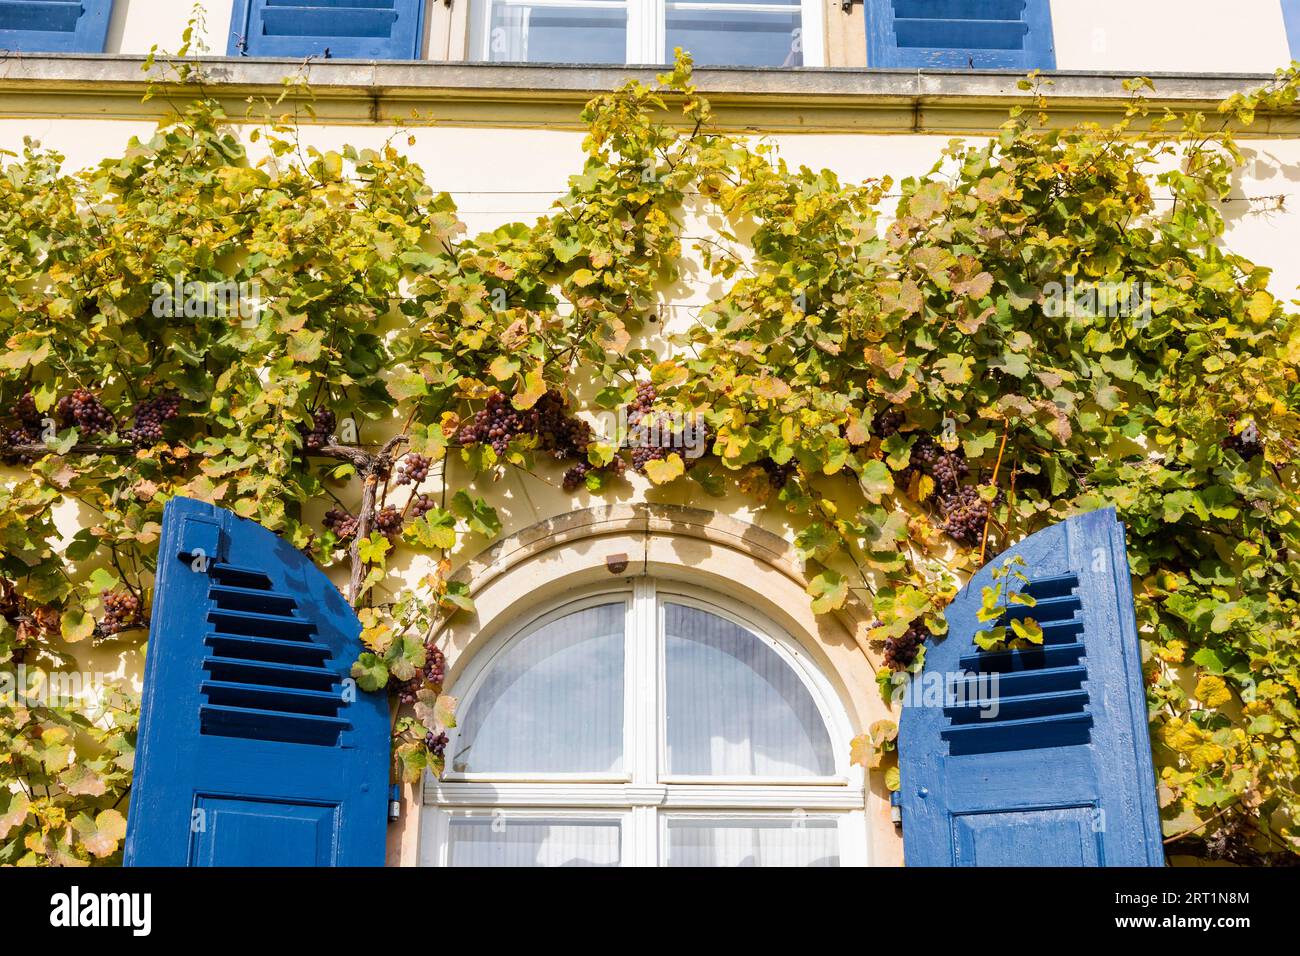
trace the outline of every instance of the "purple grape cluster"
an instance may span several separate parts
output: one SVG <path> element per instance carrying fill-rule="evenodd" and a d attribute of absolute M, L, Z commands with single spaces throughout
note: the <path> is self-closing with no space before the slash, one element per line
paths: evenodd
<path fill-rule="evenodd" d="M 792 458 L 784 464 L 777 464 L 772 458 L 764 458 L 759 463 L 766 475 L 768 481 L 772 488 L 778 491 L 784 488 L 788 481 L 795 473 L 797 469 L 796 461 Z"/>
<path fill-rule="evenodd" d="M 998 491 L 992 501 L 987 501 L 980 495 L 977 487 L 961 483 L 970 475 L 970 465 L 961 449 L 947 450 L 930 435 L 920 435 L 913 445 L 909 465 L 902 474 L 903 481 L 907 482 L 913 472 L 931 477 L 935 483 L 934 500 L 942 518 L 941 529 L 959 543 L 972 547 L 981 542 L 990 512 L 1002 499 L 1002 493 Z"/>
<path fill-rule="evenodd" d="M 920 649 L 931 634 L 921 621 L 914 621 L 903 635 L 886 639 L 884 643 L 884 654 L 885 664 L 893 670 L 906 670 L 914 661 Z"/>
<path fill-rule="evenodd" d="M 106 635 L 114 635 L 139 623 L 140 603 L 139 598 L 133 593 L 124 589 L 107 592 L 103 598 L 104 614 L 100 622 L 100 629 Z"/>
<path fill-rule="evenodd" d="M 435 646 L 428 646 L 425 663 L 422 669 L 409 680 L 395 683 L 394 691 L 402 704 L 412 704 L 416 702 L 421 691 L 427 688 L 440 693 L 445 679 L 446 658 L 442 651 Z"/>
<path fill-rule="evenodd" d="M 332 441 L 336 420 L 335 412 L 321 405 L 312 411 L 312 427 L 302 429 L 304 444 L 308 450 L 316 450 L 329 445 Z"/>
<path fill-rule="evenodd" d="M 335 507 L 328 510 L 323 518 L 322 523 L 326 529 L 332 531 L 339 541 L 349 541 L 355 536 L 359 522 L 357 518 L 341 508 Z"/>
<path fill-rule="evenodd" d="M 684 430 L 670 431 L 665 427 L 635 432 L 631 437 L 631 466 L 639 473 L 645 474 L 647 465 L 652 461 L 665 459 L 673 452 L 683 458 L 685 468 L 689 471 L 701 458 L 687 456 Z M 634 430 L 654 411 L 654 404 L 657 399 L 657 390 L 651 382 L 642 382 L 637 385 L 635 399 L 626 406 L 626 419 L 630 428 Z M 710 448 L 714 440 L 714 430 L 705 424 L 703 436 L 703 447 Z M 648 439 L 653 435 L 659 440 L 656 444 L 651 444 Z M 691 428 L 698 426 L 686 425 Z"/>
<path fill-rule="evenodd" d="M 976 488 L 972 486 L 963 486 L 955 492 L 942 498 L 941 505 L 944 518 L 942 528 L 952 538 L 962 544 L 973 546 L 980 543 L 992 505 L 1001 500 L 1001 492 L 991 503 L 983 499 Z"/>
<path fill-rule="evenodd" d="M 562 482 L 563 489 L 567 492 L 572 492 L 585 485 L 587 475 L 593 472 L 612 474 L 616 477 L 623 476 L 627 467 L 625 459 L 615 456 L 608 465 L 597 467 L 586 461 L 580 461 L 565 472 Z"/>
<path fill-rule="evenodd" d="M 425 746 L 432 755 L 438 758 L 444 758 L 446 748 L 449 742 L 449 738 L 445 732 L 436 735 L 429 731 L 424 738 Z"/>
<path fill-rule="evenodd" d="M 16 420 L 16 426 L 3 430 L 4 443 L 10 445 L 24 445 L 38 443 L 42 429 L 42 417 L 37 409 L 33 395 L 29 392 L 22 395 L 14 404 L 10 412 L 12 418 Z M 30 455 L 8 454 L 1 459 L 7 465 L 29 464 L 34 460 Z"/>
<path fill-rule="evenodd" d="M 929 435 L 920 435 L 913 446 L 911 453 L 911 466 L 923 474 L 928 475 L 934 480 L 936 491 L 941 498 L 956 493 L 961 481 L 969 474 L 969 466 L 963 453 L 959 450 L 947 451 Z"/>
<path fill-rule="evenodd" d="M 395 507 L 391 505 L 386 505 L 375 514 L 375 527 L 382 534 L 391 539 L 397 536 L 401 533 L 403 522 L 402 513 Z"/>
<path fill-rule="evenodd" d="M 134 423 L 123 436 L 138 448 L 152 446 L 163 439 L 163 424 L 177 417 L 180 404 L 180 396 L 174 392 L 167 392 L 138 404 L 134 412 Z"/>
<path fill-rule="evenodd" d="M 887 438 L 897 433 L 905 423 L 906 417 L 903 411 L 894 407 L 890 407 L 878 413 L 875 419 L 875 430 L 881 439 Z"/>
<path fill-rule="evenodd" d="M 652 410 L 657 397 L 657 390 L 654 384 L 648 381 L 637 382 L 635 397 L 632 402 L 628 403 L 626 416 L 628 424 L 633 426 L 637 424 L 643 416 Z"/>
<path fill-rule="evenodd" d="M 400 485 L 414 484 L 418 486 L 428 477 L 430 466 L 429 459 L 417 453 L 412 452 L 405 455 L 396 470 L 395 484 Z"/>
<path fill-rule="evenodd" d="M 83 434 L 112 433 L 116 427 L 112 414 L 89 389 L 77 388 L 69 395 L 65 396 L 59 400 L 56 409 L 64 427 L 78 427 Z"/>
<path fill-rule="evenodd" d="M 558 460 L 585 456 L 594 435 L 587 423 L 568 414 L 567 402 L 559 391 L 552 389 L 547 392 L 529 409 L 521 410 L 514 408 L 510 398 L 503 393 L 496 392 L 489 396 L 486 406 L 461 427 L 457 434 L 457 441 L 462 445 L 489 444 L 499 456 L 504 455 L 511 441 L 518 437 L 531 436 L 536 438 L 538 447 Z"/>
<path fill-rule="evenodd" d="M 410 506 L 410 511 L 413 519 L 419 519 L 429 512 L 435 509 L 437 505 L 429 495 L 425 494 L 420 494 L 412 499 Z"/>

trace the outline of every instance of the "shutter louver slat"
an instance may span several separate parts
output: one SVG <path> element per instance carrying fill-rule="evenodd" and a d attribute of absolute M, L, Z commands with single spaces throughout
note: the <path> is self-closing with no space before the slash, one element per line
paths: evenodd
<path fill-rule="evenodd" d="M 0 0 L 0 51 L 33 52 L 103 52 L 113 0 Z"/>
<path fill-rule="evenodd" d="M 418 56 L 421 36 L 424 0 L 237 0 L 234 14 L 230 50 L 231 55 L 388 59 L 412 59 Z"/>

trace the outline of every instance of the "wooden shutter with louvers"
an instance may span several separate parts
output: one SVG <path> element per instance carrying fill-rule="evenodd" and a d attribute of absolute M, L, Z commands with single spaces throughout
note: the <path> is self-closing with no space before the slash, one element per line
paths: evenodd
<path fill-rule="evenodd" d="M 125 859 L 128 865 L 202 866 L 305 865 L 382 865 L 384 861 L 389 760 L 389 716 L 385 695 L 362 693 L 348 675 L 360 648 L 357 615 L 320 570 L 288 542 L 255 523 L 202 502 L 177 497 L 165 509 L 157 571 Z"/>
<path fill-rule="evenodd" d="M 424 0 L 236 0 L 228 52 L 232 55 L 300 58 L 309 56 L 331 58 L 409 60 L 420 56 Z"/>
<path fill-rule="evenodd" d="M 0 0 L 0 51 L 37 52 L 103 52 L 113 0 Z"/>
<path fill-rule="evenodd" d="M 872 67 L 928 69 L 960 68 L 1020 70 L 1055 69 L 1055 60 L 1049 0 L 867 0 L 868 65 Z"/>
<path fill-rule="evenodd" d="M 900 803 L 906 864 L 938 866 L 1118 866 L 1161 865 L 1163 857 L 1139 646 L 1123 527 L 1112 508 L 1080 515 L 1031 535 L 977 573 L 947 609 L 948 636 L 929 642 L 923 670 L 905 697 L 900 729 Z M 1011 589 L 1033 597 L 1033 605 L 1008 603 L 1002 621 L 980 622 L 983 588 L 994 585 L 993 570 L 1018 555 L 1028 581 Z M 1043 629 L 1042 646 L 984 652 L 973 642 L 976 632 L 1008 622 L 1010 618 L 1033 618 Z"/>

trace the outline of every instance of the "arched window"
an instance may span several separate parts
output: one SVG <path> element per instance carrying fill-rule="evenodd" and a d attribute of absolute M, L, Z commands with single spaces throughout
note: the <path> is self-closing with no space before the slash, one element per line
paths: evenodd
<path fill-rule="evenodd" d="M 457 681 L 462 700 L 460 723 L 447 747 L 448 770 L 443 781 L 428 781 L 420 858 L 426 865 L 844 865 L 865 863 L 862 773 L 846 763 L 851 729 L 831 685 L 791 638 L 743 607 L 669 583 L 640 578 L 628 589 L 596 592 L 551 608 L 488 644 Z"/>

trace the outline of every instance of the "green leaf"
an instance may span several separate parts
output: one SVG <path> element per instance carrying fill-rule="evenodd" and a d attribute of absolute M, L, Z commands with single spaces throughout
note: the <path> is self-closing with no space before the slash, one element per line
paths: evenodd
<path fill-rule="evenodd" d="M 361 689 L 370 692 L 379 690 L 387 685 L 389 674 L 388 666 L 376 654 L 369 652 L 363 652 L 352 666 L 351 674 Z"/>
<path fill-rule="evenodd" d="M 807 585 L 807 593 L 813 598 L 812 609 L 815 614 L 822 614 L 843 607 L 848 595 L 848 580 L 836 571 L 828 569 L 815 576 Z"/>

